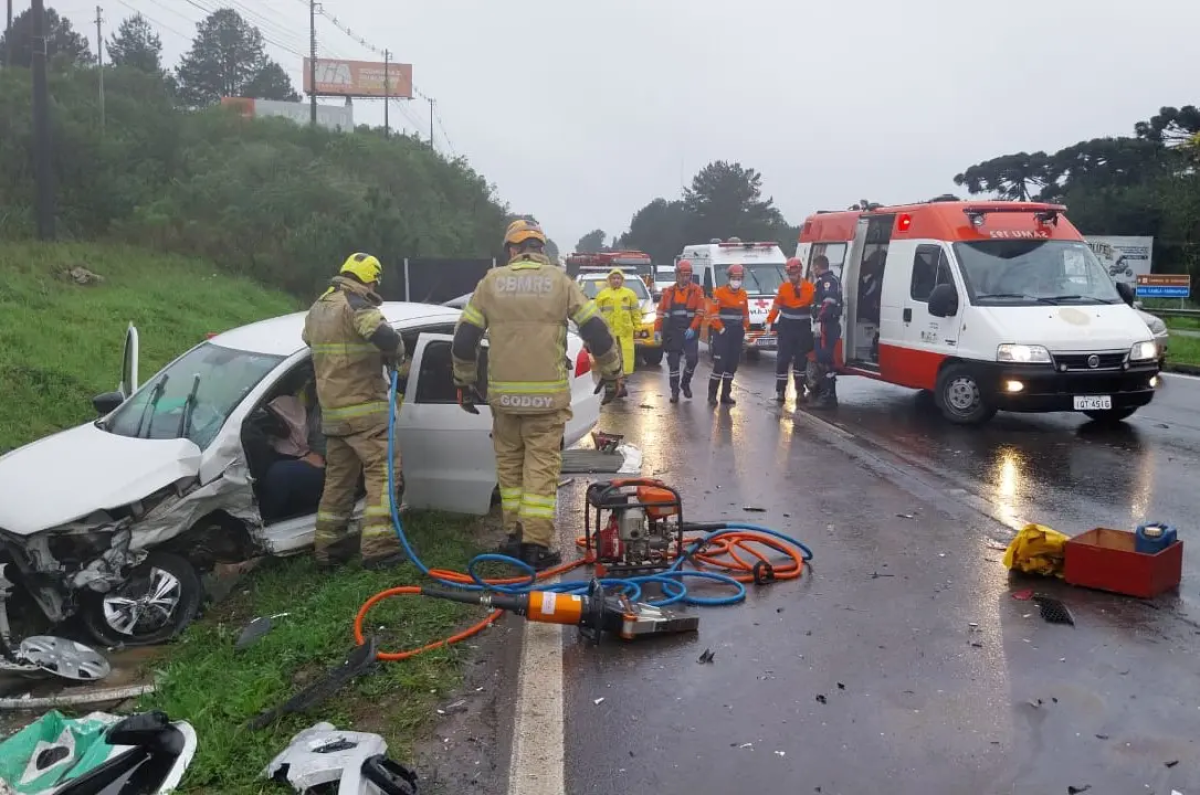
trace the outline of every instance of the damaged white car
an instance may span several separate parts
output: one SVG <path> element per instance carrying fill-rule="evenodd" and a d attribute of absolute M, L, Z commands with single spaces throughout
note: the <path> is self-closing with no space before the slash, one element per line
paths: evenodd
<path fill-rule="evenodd" d="M 259 555 L 288 555 L 312 546 L 317 494 L 309 490 L 306 510 L 297 515 L 263 516 L 265 470 L 274 455 L 264 443 L 276 418 L 266 405 L 305 382 L 312 363 L 300 336 L 306 313 L 300 312 L 217 334 L 180 356 L 138 388 L 138 334 L 132 325 L 127 334 L 121 389 L 93 399 L 100 419 L 42 439 L 0 457 L 0 569 L 55 624 L 77 614 L 90 635 L 105 645 L 149 645 L 171 638 L 196 616 L 204 594 L 199 576 L 219 562 L 240 562 Z M 403 498 L 408 507 L 481 515 L 489 512 L 496 485 L 490 414 L 485 404 L 475 416 L 459 409 L 451 374 L 450 342 L 460 309 L 391 301 L 380 308 L 404 339 L 411 360 L 396 421 L 396 436 L 403 462 Z M 572 372 L 572 414 L 563 443 L 569 447 L 584 438 L 599 421 L 600 401 L 589 355 L 577 335 L 568 331 L 566 367 Z M 480 391 L 486 392 L 487 342 L 480 355 Z M 363 509 L 361 482 L 354 529 Z"/>

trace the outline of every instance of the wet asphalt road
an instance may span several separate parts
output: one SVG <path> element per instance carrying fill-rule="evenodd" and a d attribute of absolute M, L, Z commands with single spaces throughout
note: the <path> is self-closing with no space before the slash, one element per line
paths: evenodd
<path fill-rule="evenodd" d="M 911 392 L 843 378 L 835 432 L 773 403 L 773 359 L 768 356 L 738 373 L 738 406 L 713 410 L 702 401 L 707 365 L 702 359 L 696 400 L 671 407 L 665 399 L 665 370 L 636 374 L 625 405 L 607 412 L 600 428 L 625 434 L 645 452 L 645 474 L 663 477 L 682 491 L 688 518 L 758 523 L 792 534 L 814 548 L 813 570 L 802 579 L 754 589 L 743 606 L 702 609 L 699 635 L 589 648 L 570 643 L 565 650 L 567 793 L 730 793 L 734 792 L 907 793 L 1066 793 L 1071 786 L 1093 793 L 1200 793 L 1199 623 L 1187 615 L 1196 580 L 1185 579 L 1182 600 L 1164 597 L 1153 605 L 1041 581 L 1032 584 L 1064 599 L 1075 613 L 1076 628 L 1043 623 L 1035 606 L 1010 595 L 1030 582 L 1010 578 L 999 562 L 1008 531 L 988 513 L 1012 520 L 1034 519 L 1071 534 L 1099 525 L 1124 527 L 1148 517 L 1184 524 L 1200 504 L 1185 472 L 1200 463 L 1200 422 L 1188 409 L 1200 405 L 1200 383 L 1171 378 L 1157 400 L 1123 431 L 1096 432 L 1074 417 L 999 416 L 990 427 L 971 430 L 940 426 Z M 564 497 L 577 503 L 583 483 L 564 488 Z M 696 661 L 706 648 L 716 652 L 711 665 Z"/>

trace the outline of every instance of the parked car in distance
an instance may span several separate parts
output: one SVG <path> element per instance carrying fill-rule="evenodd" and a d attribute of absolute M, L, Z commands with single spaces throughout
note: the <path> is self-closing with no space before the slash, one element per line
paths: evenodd
<path fill-rule="evenodd" d="M 0 564 L 8 564 L 6 573 L 54 624 L 78 613 L 90 634 L 105 645 L 147 645 L 171 638 L 195 617 L 202 598 L 199 575 L 219 562 L 236 562 L 260 555 L 289 555 L 312 545 L 316 513 L 265 520 L 261 513 L 263 462 L 257 429 L 270 420 L 266 405 L 312 370 L 309 351 L 300 339 L 306 313 L 300 312 L 255 323 L 214 335 L 180 356 L 138 387 L 138 330 L 128 328 L 120 389 L 94 398 L 99 419 L 28 444 L 0 457 Z M 451 373 L 450 343 L 460 310 L 440 305 L 388 302 L 380 308 L 404 339 L 409 355 L 408 377 L 400 379 L 404 397 L 396 416 L 396 437 L 402 458 L 404 501 L 408 507 L 482 515 L 489 511 L 496 486 L 490 409 L 482 403 L 476 416 L 459 409 Z M 572 376 L 572 412 L 563 443 L 568 448 L 584 438 L 598 422 L 600 410 L 590 358 L 577 334 L 567 333 L 567 350 Z M 480 391 L 486 394 L 486 340 L 480 354 Z M 362 519 L 361 492 L 353 521 Z"/>
<path fill-rule="evenodd" d="M 657 305 L 645 283 L 636 274 L 628 273 L 623 285 L 628 287 L 637 295 L 642 315 L 641 323 L 634 331 L 635 350 L 637 358 L 650 367 L 660 366 L 664 353 L 660 342 L 655 342 L 654 333 Z M 607 273 L 593 272 L 585 272 L 578 275 L 578 280 L 586 296 L 594 299 L 607 284 Z"/>
<path fill-rule="evenodd" d="M 1164 365 L 1168 351 L 1169 339 L 1169 329 L 1162 319 L 1144 310 L 1139 301 L 1134 304 L 1135 310 L 1145 323 L 1153 335 L 1158 348 L 1158 357 L 1160 370 Z"/>

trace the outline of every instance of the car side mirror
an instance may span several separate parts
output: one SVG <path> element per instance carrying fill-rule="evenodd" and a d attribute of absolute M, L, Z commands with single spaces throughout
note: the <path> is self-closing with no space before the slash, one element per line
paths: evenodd
<path fill-rule="evenodd" d="M 92 400 L 93 406 L 99 416 L 106 416 L 111 413 L 125 401 L 125 397 L 123 393 L 119 391 L 112 391 L 95 396 Z"/>
<path fill-rule="evenodd" d="M 1136 291 L 1131 285 L 1125 282 L 1117 282 L 1116 287 L 1121 299 L 1128 305 L 1133 306 L 1136 298 Z"/>
<path fill-rule="evenodd" d="M 958 314 L 958 296 L 955 287 L 950 284 L 939 284 L 934 288 L 929 297 L 928 304 L 928 312 L 935 317 L 952 317 Z"/>

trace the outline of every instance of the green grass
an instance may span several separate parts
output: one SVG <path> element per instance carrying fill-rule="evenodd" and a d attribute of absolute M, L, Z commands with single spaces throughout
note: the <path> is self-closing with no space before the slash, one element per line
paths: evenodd
<path fill-rule="evenodd" d="M 1168 327 L 1172 329 L 1200 330 L 1200 318 L 1176 317 L 1166 317 L 1162 318 Z"/>
<path fill-rule="evenodd" d="M 1200 337 L 1171 334 L 1168 347 L 1167 360 L 1168 367 L 1172 364 L 1185 364 L 1200 367 Z"/>
<path fill-rule="evenodd" d="M 140 332 L 140 376 L 144 382 L 157 369 L 204 338 L 205 334 L 300 309 L 293 297 L 265 289 L 249 281 L 216 274 L 212 263 L 125 247 L 88 244 L 3 243 L 0 247 L 0 452 L 92 418 L 91 397 L 115 388 L 120 380 L 122 348 L 127 324 L 134 323 Z M 79 286 L 66 274 L 77 266 L 103 277 L 103 282 Z"/>
<path fill-rule="evenodd" d="M 284 748 L 296 732 L 318 721 L 329 721 L 339 728 L 378 732 L 387 739 L 393 757 L 411 762 L 411 746 L 435 711 L 437 701 L 458 684 L 465 645 L 434 650 L 402 662 L 381 663 L 372 674 L 356 679 L 308 714 L 286 717 L 269 728 L 253 732 L 243 724 L 262 711 L 280 704 L 345 658 L 354 647 L 353 620 L 359 608 L 370 596 L 389 587 L 420 583 L 424 578 L 409 564 L 393 572 L 365 572 L 354 564 L 334 576 L 319 576 L 307 556 L 272 562 L 252 575 L 250 584 L 168 647 L 166 661 L 158 667 L 158 691 L 144 698 L 142 707 L 161 709 L 174 719 L 187 719 L 198 732 L 198 752 L 184 781 L 185 791 L 221 793 L 278 792 L 258 777 L 265 765 Z M 485 612 L 449 602 L 406 595 L 385 601 L 372 610 L 367 628 L 377 632 L 384 650 L 394 651 L 421 646 L 461 628 L 465 618 L 484 618 Z M 479 551 L 469 527 L 458 517 L 426 513 L 412 516 L 405 528 L 426 565 L 463 570 L 468 559 Z M 252 617 L 287 612 L 267 635 L 245 651 L 234 651 L 235 640 Z"/>

